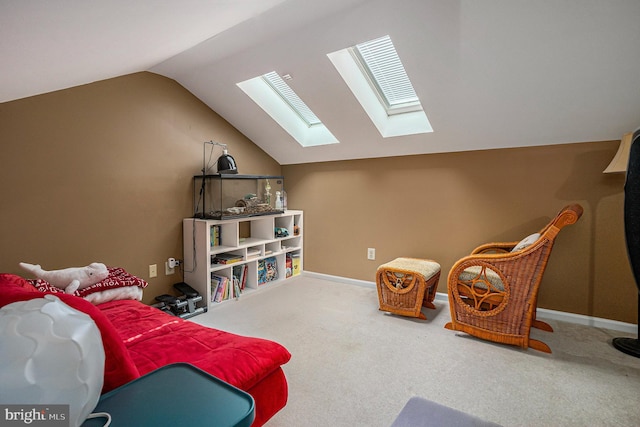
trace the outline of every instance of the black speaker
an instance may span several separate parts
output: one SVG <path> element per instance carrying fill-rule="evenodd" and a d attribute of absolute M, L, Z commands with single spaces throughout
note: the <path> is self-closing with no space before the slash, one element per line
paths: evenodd
<path fill-rule="evenodd" d="M 624 201 L 624 216 L 625 236 L 628 256 L 638 291 L 638 334 L 640 337 L 640 141 L 640 128 L 633 133 L 631 144 L 624 191 L 625 196 Z M 631 338 L 614 338 L 612 343 L 614 347 L 623 352 L 636 357 L 640 357 L 640 343 L 637 336 L 635 339 Z"/>

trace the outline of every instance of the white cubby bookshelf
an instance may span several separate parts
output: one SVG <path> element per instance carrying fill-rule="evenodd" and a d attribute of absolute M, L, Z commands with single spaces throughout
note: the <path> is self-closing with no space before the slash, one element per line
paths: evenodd
<path fill-rule="evenodd" d="M 232 280 L 234 267 L 246 265 L 246 279 L 244 289 L 239 297 L 294 277 L 303 271 L 303 212 L 298 210 L 289 210 L 278 214 L 218 220 L 209 219 L 187 218 L 183 220 L 184 281 L 199 292 L 210 308 L 217 306 L 219 302 L 213 302 L 212 276 L 223 276 Z M 259 270 L 262 260 L 274 258 L 277 266 L 277 275 L 274 280 L 259 283 Z M 238 260 L 229 264 L 218 264 L 213 261 L 218 256 L 233 256 Z M 285 237 L 277 237 L 276 228 L 288 230 Z M 287 258 L 292 260 L 291 269 L 287 271 Z"/>

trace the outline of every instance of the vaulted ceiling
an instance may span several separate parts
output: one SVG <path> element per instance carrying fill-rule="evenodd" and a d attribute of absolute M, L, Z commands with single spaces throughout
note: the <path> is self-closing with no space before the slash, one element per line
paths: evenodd
<path fill-rule="evenodd" d="M 640 127 L 640 2 L 636 0 L 398 0 L 164 0 L 28 1 L 4 0 L 0 3 L 0 103 L 145 70 L 176 80 L 282 164 L 526 146 L 620 139 L 623 134 Z M 383 139 L 331 63 L 326 54 L 387 34 L 391 36 L 435 132 Z M 341 142 L 333 145 L 303 148 L 235 84 L 271 71 L 293 76 L 288 83 Z"/>

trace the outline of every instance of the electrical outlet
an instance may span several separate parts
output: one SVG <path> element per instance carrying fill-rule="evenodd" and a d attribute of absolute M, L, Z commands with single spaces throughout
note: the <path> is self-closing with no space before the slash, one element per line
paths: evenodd
<path fill-rule="evenodd" d="M 149 277 L 152 278 L 157 277 L 157 264 L 152 264 L 154 265 L 149 265 Z"/>
<path fill-rule="evenodd" d="M 175 273 L 175 268 L 170 266 L 173 264 L 169 261 L 168 261 L 166 262 L 165 263 L 165 275 L 171 275 Z"/>
<path fill-rule="evenodd" d="M 367 253 L 367 259 L 370 260 L 375 260 L 375 248 L 368 248 Z"/>

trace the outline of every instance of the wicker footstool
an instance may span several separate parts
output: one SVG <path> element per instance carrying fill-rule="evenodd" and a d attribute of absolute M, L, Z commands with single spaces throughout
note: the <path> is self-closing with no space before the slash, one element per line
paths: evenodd
<path fill-rule="evenodd" d="M 440 275 L 440 266 L 436 261 L 401 257 L 382 265 L 378 267 L 376 275 L 376 282 L 379 299 L 379 310 L 405 316 L 427 319 L 421 311 L 422 306 L 435 309 L 434 300 Z"/>

